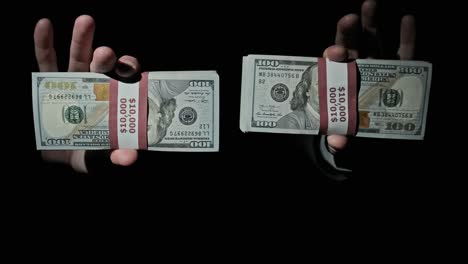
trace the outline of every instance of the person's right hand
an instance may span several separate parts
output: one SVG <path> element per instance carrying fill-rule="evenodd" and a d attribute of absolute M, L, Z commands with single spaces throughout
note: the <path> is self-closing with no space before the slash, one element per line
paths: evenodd
<path fill-rule="evenodd" d="M 118 76 L 125 77 L 129 77 L 134 75 L 139 72 L 139 64 L 136 58 L 129 56 L 123 56 L 117 60 L 115 53 L 110 47 L 99 47 L 93 51 L 92 45 L 93 41 L 95 26 L 93 18 L 86 15 L 82 15 L 76 19 L 70 48 L 70 56 L 68 70 L 70 72 L 88 72 L 107 73 L 114 70 Z M 40 72 L 57 72 L 58 70 L 56 53 L 54 47 L 53 28 L 49 19 L 40 19 L 36 25 L 34 35 L 35 53 Z M 85 150 L 78 150 L 76 151 L 42 151 L 42 156 L 45 161 L 69 164 L 75 171 L 86 173 L 87 169 L 85 162 Z M 131 150 L 119 149 L 111 152 L 110 159 L 114 164 L 118 165 L 127 166 L 133 164 L 137 158 L 137 150 Z"/>
<path fill-rule="evenodd" d="M 334 61 L 342 61 L 349 59 L 367 58 L 368 59 L 381 57 L 383 52 L 379 29 L 377 23 L 377 2 L 374 0 L 365 0 L 361 7 L 361 17 L 355 14 L 350 14 L 343 17 L 337 22 L 337 30 L 335 40 L 336 45 L 328 48 L 324 51 L 324 56 Z M 415 21 L 414 17 L 410 15 L 406 15 L 401 19 L 400 32 L 400 45 L 396 54 L 400 60 L 410 60 L 414 58 L 416 29 L 415 26 Z M 347 137 L 339 135 L 331 135 L 327 137 L 329 146 L 336 151 L 343 150 L 346 146 L 348 141 Z"/>

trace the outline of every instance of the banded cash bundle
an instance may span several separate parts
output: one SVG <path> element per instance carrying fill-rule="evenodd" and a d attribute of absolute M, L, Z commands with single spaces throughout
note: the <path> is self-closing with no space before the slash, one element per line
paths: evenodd
<path fill-rule="evenodd" d="M 240 121 L 240 127 L 243 132 L 258 132 L 304 134 L 319 134 L 321 123 L 326 116 L 328 126 L 347 120 L 354 113 L 348 113 L 348 92 L 342 91 L 340 85 L 332 85 L 350 79 L 350 72 L 344 74 L 339 70 L 347 67 L 328 65 L 319 70 L 322 59 L 307 57 L 298 57 L 259 55 L 250 55 L 243 58 L 242 89 Z M 432 65 L 426 62 L 416 61 L 361 60 L 355 60 L 357 90 L 355 99 L 356 105 L 354 131 L 357 127 L 356 136 L 379 138 L 408 139 L 423 139 L 424 135 L 432 70 Z M 326 88 L 324 95 L 320 98 L 319 78 Z M 326 78 L 321 77 L 323 72 L 327 72 Z"/>
<path fill-rule="evenodd" d="M 44 150 L 104 149 L 115 148 L 136 148 L 163 151 L 218 151 L 219 139 L 219 78 L 215 71 L 195 71 L 193 72 L 154 72 L 144 73 L 139 83 L 122 83 L 98 73 L 39 73 L 32 73 L 32 92 L 37 149 Z"/>

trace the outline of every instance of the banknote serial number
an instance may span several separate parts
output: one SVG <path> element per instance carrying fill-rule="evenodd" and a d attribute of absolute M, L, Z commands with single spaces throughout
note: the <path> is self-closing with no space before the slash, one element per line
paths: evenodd
<path fill-rule="evenodd" d="M 91 100 L 93 99 L 92 95 L 88 94 L 82 94 L 68 93 L 64 94 L 62 93 L 60 94 L 49 94 L 48 96 L 49 100 Z"/>
<path fill-rule="evenodd" d="M 260 71 L 262 72 L 259 72 L 259 77 L 270 78 L 289 78 L 287 79 L 294 78 L 300 78 L 300 74 L 298 73 L 280 72 L 269 72 L 271 71 L 264 72 Z"/>
<path fill-rule="evenodd" d="M 119 111 L 120 115 L 119 122 L 119 128 L 121 133 L 128 133 L 132 134 L 136 133 L 136 117 L 137 110 L 136 99 L 134 98 L 120 98 L 119 105 Z"/>
<path fill-rule="evenodd" d="M 334 87 L 330 87 L 329 90 L 329 110 L 331 118 L 331 122 L 346 122 L 347 120 L 347 114 L 346 99 L 345 88 L 343 87 L 339 87 L 338 89 Z"/>
<path fill-rule="evenodd" d="M 188 137 L 188 136 L 192 137 L 196 136 L 197 137 L 201 137 L 201 136 L 205 137 L 210 136 L 210 132 L 208 131 L 189 131 L 183 130 L 181 131 L 170 131 L 170 133 L 169 133 L 171 137 L 173 136 L 177 137 L 178 136 L 184 136 Z"/>

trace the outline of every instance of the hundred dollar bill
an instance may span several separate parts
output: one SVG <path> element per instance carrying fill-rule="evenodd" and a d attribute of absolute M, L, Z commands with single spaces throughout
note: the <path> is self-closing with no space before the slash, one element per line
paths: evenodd
<path fill-rule="evenodd" d="M 105 75 L 96 73 L 38 73 L 32 73 L 32 92 L 37 150 L 44 150 L 110 149 L 109 117 L 110 78 Z M 219 78 L 216 72 L 212 71 L 148 72 L 147 123 L 147 142 L 148 150 L 163 151 L 193 151 L 197 152 L 218 151 L 219 145 Z M 133 109 L 119 109 L 120 114 L 117 118 L 124 118 L 128 125 L 116 128 L 126 132 L 136 129 L 135 118 L 131 116 Z"/>
<path fill-rule="evenodd" d="M 318 90 L 318 58 L 262 55 L 250 55 L 243 58 L 242 88 L 241 99 L 240 128 L 244 132 L 258 132 L 304 134 L 319 134 L 320 112 Z M 419 61 L 359 60 L 356 61 L 359 73 L 358 82 L 360 82 L 358 94 L 358 130 L 356 136 L 365 137 L 421 140 L 424 136 L 431 80 L 432 67 L 430 63 Z"/>

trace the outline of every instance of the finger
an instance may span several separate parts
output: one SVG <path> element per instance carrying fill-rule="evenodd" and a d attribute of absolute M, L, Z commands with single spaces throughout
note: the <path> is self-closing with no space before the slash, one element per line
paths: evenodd
<path fill-rule="evenodd" d="M 348 140 L 349 139 L 345 136 L 341 135 L 331 135 L 327 136 L 327 141 L 329 145 L 332 149 L 331 150 L 335 152 L 338 151 L 342 150 L 346 147 Z"/>
<path fill-rule="evenodd" d="M 82 173 L 88 173 L 85 160 L 85 154 L 86 150 L 74 150 L 76 151 L 71 151 L 70 161 L 69 161 L 72 168 L 76 171 Z"/>
<path fill-rule="evenodd" d="M 382 45 L 377 26 L 377 0 L 367 0 L 362 4 L 361 11 L 362 18 L 361 22 L 362 28 L 362 33 L 360 47 L 360 56 L 366 58 L 372 58 L 381 57 L 382 50 Z"/>
<path fill-rule="evenodd" d="M 39 68 L 40 72 L 57 72 L 58 70 L 56 54 L 53 43 L 53 28 L 50 20 L 46 19 L 40 19 L 36 25 L 34 33 L 35 53 Z"/>
<path fill-rule="evenodd" d="M 353 14 L 349 14 L 340 19 L 337 25 L 337 31 L 335 39 L 335 44 L 343 46 L 348 49 L 349 54 L 350 58 L 355 59 L 358 57 L 358 53 L 357 49 L 358 47 L 359 27 L 360 23 L 359 20 L 359 16 Z"/>
<path fill-rule="evenodd" d="M 140 71 L 140 65 L 138 61 L 135 57 L 125 55 L 121 57 L 120 57 L 117 63 L 116 68 L 116 73 L 122 77 L 127 78 L 131 77 Z"/>
<path fill-rule="evenodd" d="M 112 71 L 115 65 L 117 60 L 116 56 L 114 52 L 111 48 L 107 47 L 98 47 L 94 52 L 92 61 L 90 65 L 90 68 L 91 72 L 104 73 L 106 73 Z"/>
<path fill-rule="evenodd" d="M 375 1 L 373 0 L 366 0 L 362 5 L 361 9 L 362 21 L 362 26 L 363 30 L 368 32 L 369 33 L 374 36 L 376 36 L 377 32 L 376 21 L 376 13 L 377 5 Z"/>
<path fill-rule="evenodd" d="M 70 58 L 68 71 L 77 71 L 81 72 L 85 71 L 89 71 L 90 64 L 92 57 L 92 44 L 94 35 L 95 25 L 94 21 L 92 17 L 87 15 L 83 15 L 78 17 L 75 22 L 70 50 Z"/>
<path fill-rule="evenodd" d="M 338 45 L 333 45 L 335 46 L 331 46 L 326 49 L 323 54 L 323 57 L 327 58 L 332 61 L 340 62 L 345 60 L 348 58 L 348 54 L 347 49 L 342 46 Z"/>
<path fill-rule="evenodd" d="M 401 60 L 409 60 L 414 58 L 415 45 L 416 37 L 416 32 L 415 19 L 412 15 L 407 15 L 402 18 L 400 30 L 400 46 L 398 51 L 398 55 Z"/>
<path fill-rule="evenodd" d="M 69 151 L 65 150 L 63 151 L 51 150 L 46 151 L 41 151 L 41 155 L 44 161 L 49 162 L 53 162 L 66 164 L 70 165 L 76 171 L 82 173 L 87 173 L 87 168 L 85 162 L 85 150 L 81 150 Z"/>
<path fill-rule="evenodd" d="M 138 154 L 136 150 L 126 149 L 116 149 L 118 150 L 114 150 L 111 154 L 111 160 L 114 164 L 123 166 L 127 166 L 131 165 L 137 160 Z"/>

